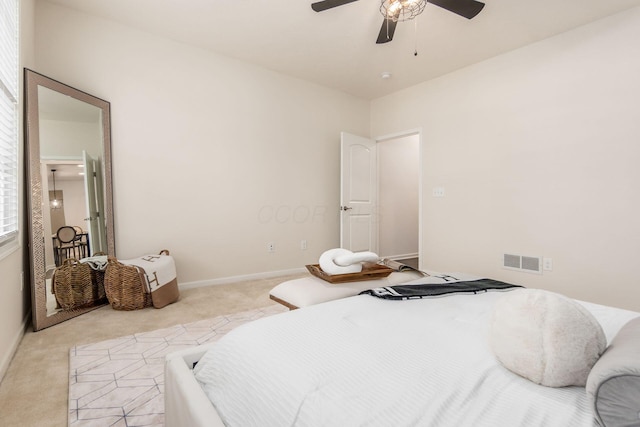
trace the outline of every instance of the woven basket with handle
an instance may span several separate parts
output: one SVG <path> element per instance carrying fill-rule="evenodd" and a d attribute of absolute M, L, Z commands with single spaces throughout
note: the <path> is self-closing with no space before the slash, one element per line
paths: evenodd
<path fill-rule="evenodd" d="M 71 310 L 83 307 L 91 306 L 96 300 L 92 278 L 91 268 L 86 264 L 81 263 L 74 258 L 67 259 L 55 270 L 52 281 L 52 290 L 60 307 L 64 310 Z"/>
<path fill-rule="evenodd" d="M 94 270 L 92 267 L 91 274 L 92 283 L 94 294 L 94 298 L 97 300 L 101 300 L 106 298 L 106 295 L 104 287 L 104 282 L 105 270 Z M 92 256 L 106 256 L 107 254 L 103 252 L 97 252 Z"/>
<path fill-rule="evenodd" d="M 109 257 L 104 279 L 104 287 L 108 301 L 114 310 L 132 310 L 141 309 L 152 305 L 151 297 L 146 288 L 144 279 L 141 272 L 135 267 L 122 264 L 115 258 Z"/>

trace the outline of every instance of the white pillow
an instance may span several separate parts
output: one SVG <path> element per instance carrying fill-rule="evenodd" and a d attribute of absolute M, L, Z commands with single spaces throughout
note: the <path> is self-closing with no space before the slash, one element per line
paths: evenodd
<path fill-rule="evenodd" d="M 600 325 L 593 315 L 577 302 L 558 294 L 538 289 L 519 289 L 507 293 L 497 301 L 491 320 L 490 331 L 490 345 L 498 360 L 509 370 L 538 384 L 551 387 L 584 386 L 591 369 L 606 347 L 606 338 Z"/>

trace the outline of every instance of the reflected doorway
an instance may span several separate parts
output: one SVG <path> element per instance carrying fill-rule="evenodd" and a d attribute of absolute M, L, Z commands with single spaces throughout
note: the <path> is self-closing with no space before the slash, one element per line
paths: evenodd
<path fill-rule="evenodd" d="M 417 263 L 419 251 L 419 216 L 420 162 L 419 133 L 413 133 L 377 141 L 378 163 L 378 192 L 379 214 L 378 232 L 379 252 L 380 256 L 397 260 L 411 260 L 406 263 Z"/>

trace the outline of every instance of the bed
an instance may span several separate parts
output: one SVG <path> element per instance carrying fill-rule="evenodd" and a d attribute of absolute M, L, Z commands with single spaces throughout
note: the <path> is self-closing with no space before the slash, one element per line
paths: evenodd
<path fill-rule="evenodd" d="M 582 386 L 548 387 L 537 384 L 505 368 L 496 358 L 489 344 L 489 324 L 496 302 L 509 291 L 461 294 L 393 301 L 362 294 L 264 318 L 237 328 L 214 344 L 172 354 L 167 357 L 165 383 L 165 418 L 167 426 L 440 426 L 451 427 L 542 426 L 547 427 L 596 426 L 593 405 Z M 599 322 L 608 344 L 633 319 L 639 318 L 640 313 L 578 301 Z M 640 374 L 634 371 L 627 377 L 635 394 Z"/>

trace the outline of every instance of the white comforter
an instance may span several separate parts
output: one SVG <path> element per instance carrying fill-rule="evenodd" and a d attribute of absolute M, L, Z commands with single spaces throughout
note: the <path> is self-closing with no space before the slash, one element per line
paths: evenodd
<path fill-rule="evenodd" d="M 508 371 L 497 362 L 488 345 L 488 321 L 493 305 L 502 292 L 489 292 L 477 295 L 455 295 L 437 298 L 405 301 L 388 301 L 365 295 L 343 299 L 265 318 L 238 328 L 224 337 L 197 363 L 195 375 L 227 426 L 235 427 L 326 426 L 404 426 L 486 427 L 542 426 L 547 427 L 594 426 L 583 387 L 549 388 L 535 384 Z M 639 313 L 583 303 L 600 320 L 609 341 L 620 327 Z"/>

